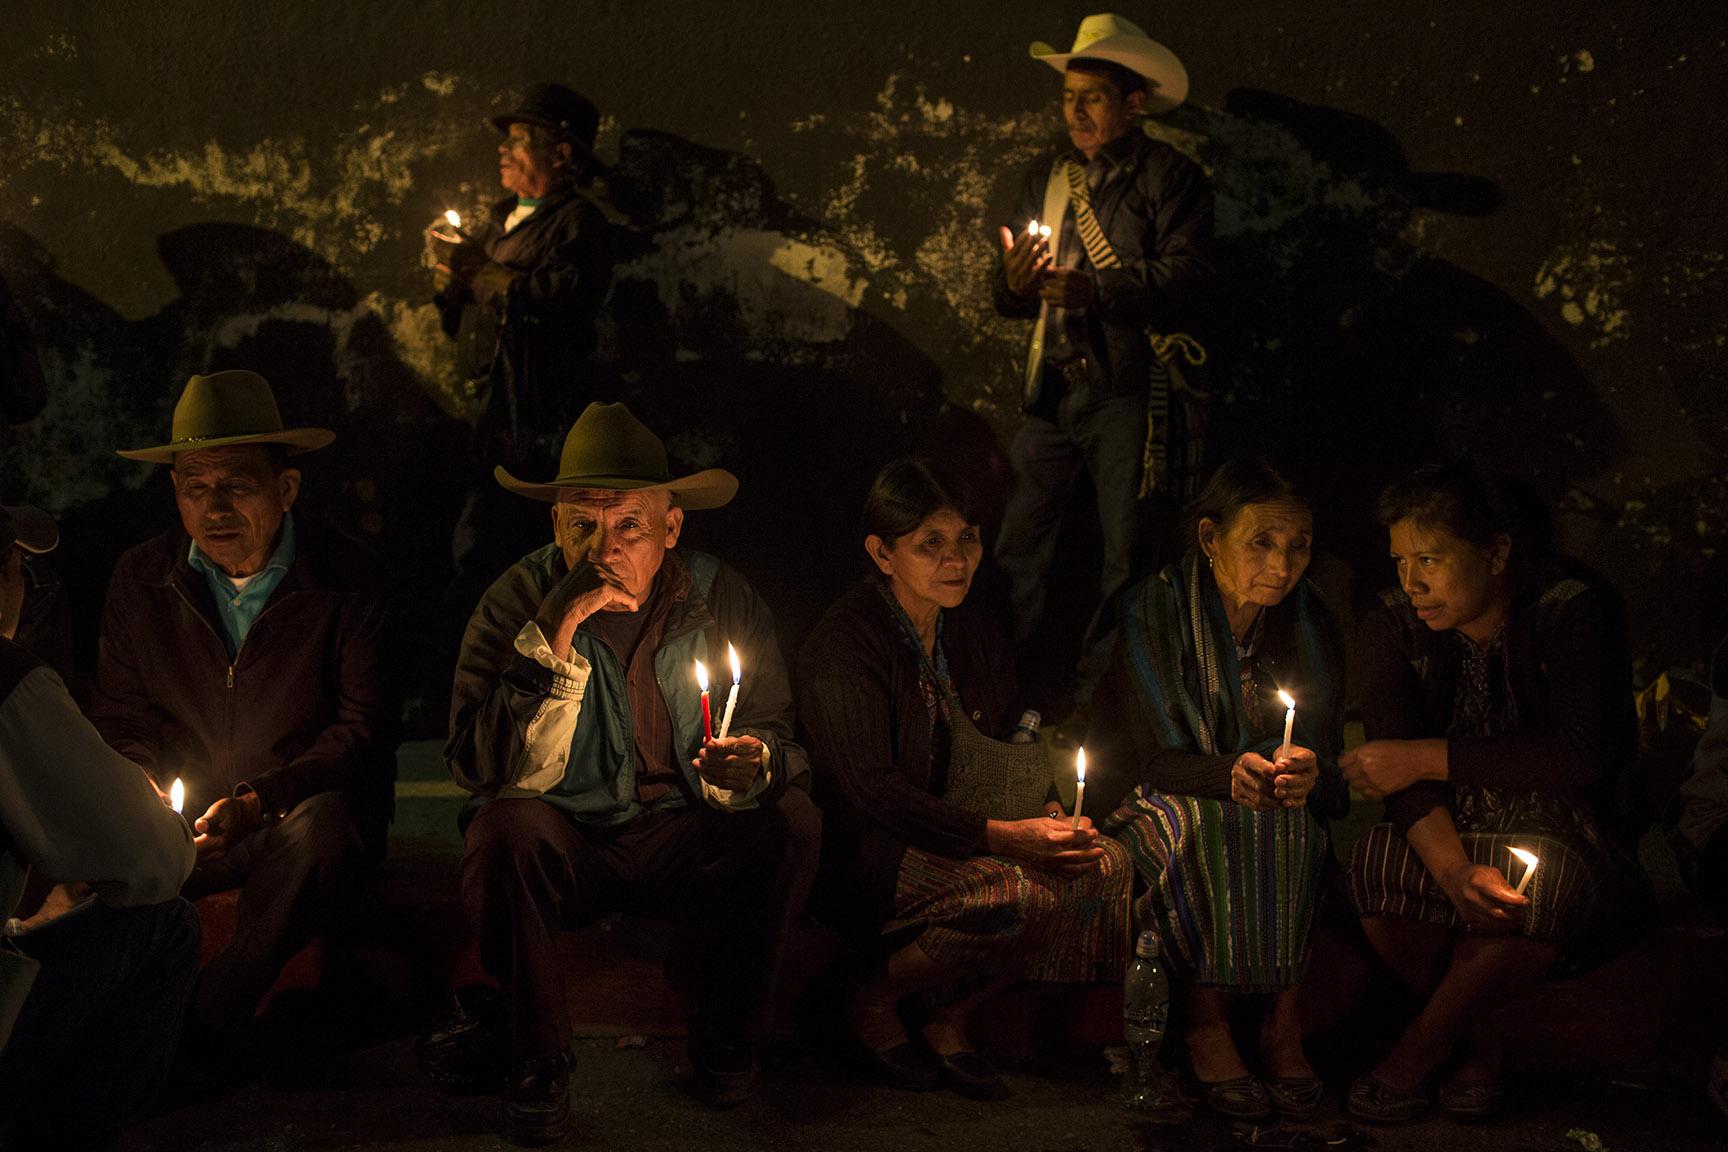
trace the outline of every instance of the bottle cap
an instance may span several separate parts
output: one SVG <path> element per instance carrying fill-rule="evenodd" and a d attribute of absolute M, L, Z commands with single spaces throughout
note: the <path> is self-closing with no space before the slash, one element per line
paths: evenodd
<path fill-rule="evenodd" d="M 1161 951 L 1159 938 L 1157 932 L 1153 930 L 1145 930 L 1140 933 L 1136 945 L 1135 952 L 1137 957 L 1147 959 L 1153 959 L 1158 957 Z"/>
<path fill-rule="evenodd" d="M 1039 729 L 1041 722 L 1041 714 L 1037 710 L 1026 709 L 1018 721 L 1017 728 L 1035 732 Z"/>

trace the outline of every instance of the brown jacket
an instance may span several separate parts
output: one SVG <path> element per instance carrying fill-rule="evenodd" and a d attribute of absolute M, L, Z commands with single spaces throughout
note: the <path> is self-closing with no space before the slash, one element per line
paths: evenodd
<path fill-rule="evenodd" d="M 377 566 L 357 545 L 298 516 L 296 558 L 230 663 L 206 579 L 187 562 L 190 539 L 178 528 L 127 551 L 115 567 L 107 599 L 90 717 L 110 745 L 149 771 L 164 788 L 177 775 L 187 783 L 186 812 L 195 814 L 243 785 L 258 792 L 267 813 L 286 811 L 312 795 L 347 790 L 363 814 L 386 819 L 391 810 L 400 709 L 385 630 L 385 597 L 375 587 Z"/>

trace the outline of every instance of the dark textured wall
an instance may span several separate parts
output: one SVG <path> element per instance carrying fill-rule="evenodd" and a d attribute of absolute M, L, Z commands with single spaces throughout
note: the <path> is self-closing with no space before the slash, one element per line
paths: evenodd
<path fill-rule="evenodd" d="M 0 266 L 38 331 L 54 393 L 47 413 L 5 443 L 4 493 L 68 512 L 73 590 L 99 588 L 104 558 L 166 521 L 163 481 L 109 451 L 161 439 L 173 397 L 189 372 L 247 364 L 271 375 L 290 414 L 336 427 L 342 439 L 311 466 L 308 498 L 383 547 L 429 604 L 444 578 L 465 433 L 422 267 L 422 229 L 447 205 L 473 211 L 494 196 L 493 137 L 480 121 L 524 82 L 559 77 L 590 94 L 606 114 L 599 144 L 626 249 L 603 328 L 595 388 L 628 399 L 666 431 L 681 462 L 731 466 L 746 482 L 739 505 L 692 523 L 691 541 L 739 559 L 800 631 L 853 566 L 855 509 L 867 475 L 889 453 L 934 444 L 962 453 L 997 501 L 1024 326 L 995 318 L 986 290 L 1012 173 L 1056 137 L 1056 74 L 1025 56 L 1029 39 L 1065 42 L 1087 7 L 1071 3 L 693 5 L 663 1 L 492 4 L 179 1 L 173 4 L 8 5 L 0 61 Z M 1525 471 L 1556 511 L 1561 540 L 1614 577 L 1634 602 L 1637 653 L 1653 665 L 1696 659 L 1722 627 L 1727 323 L 1720 98 L 1728 86 L 1725 9 L 1708 3 L 1344 3 L 1167 4 L 1129 12 L 1182 55 L 1195 80 L 1190 105 L 1148 128 L 1207 167 L 1237 282 L 1214 332 L 1216 424 L 1230 449 L 1270 456 L 1312 483 L 1320 500 L 1322 543 L 1375 577 L 1382 542 L 1366 526 L 1366 500 L 1387 476 L 1447 447 Z"/>

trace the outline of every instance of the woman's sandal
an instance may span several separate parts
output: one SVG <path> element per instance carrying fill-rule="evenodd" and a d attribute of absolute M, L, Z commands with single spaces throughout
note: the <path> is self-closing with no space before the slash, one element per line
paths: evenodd
<path fill-rule="evenodd" d="M 1207 1107 L 1219 1115 L 1232 1120 L 1252 1121 L 1266 1118 L 1272 1112 L 1272 1101 L 1265 1084 L 1252 1074 L 1216 1082 L 1195 1081 Z"/>
<path fill-rule="evenodd" d="M 1462 1082 L 1455 1080 L 1448 1081 L 1438 1089 L 1439 1106 L 1448 1114 L 1458 1119 L 1471 1120 L 1487 1119 L 1499 1113 L 1505 1106 L 1507 1094 L 1504 1082 L 1497 1077 L 1489 1080 Z"/>
<path fill-rule="evenodd" d="M 1318 1111 L 1324 1097 L 1324 1085 L 1318 1076 L 1303 1077 L 1270 1077 L 1265 1082 L 1266 1092 L 1272 1104 L 1283 1117 L 1294 1120 L 1305 1120 Z"/>
<path fill-rule="evenodd" d="M 1386 1124 L 1404 1123 L 1419 1118 L 1432 1107 L 1426 1095 L 1422 1090 L 1402 1090 L 1391 1087 L 1368 1074 L 1360 1077 L 1353 1083 L 1346 1097 L 1346 1110 L 1352 1117 L 1373 1123 Z"/>

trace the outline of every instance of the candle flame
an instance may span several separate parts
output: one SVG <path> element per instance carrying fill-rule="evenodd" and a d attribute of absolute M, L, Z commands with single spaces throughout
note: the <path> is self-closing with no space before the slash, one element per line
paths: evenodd
<path fill-rule="evenodd" d="M 734 685 L 741 683 L 741 664 L 735 647 L 728 643 L 728 656 Z"/>
<path fill-rule="evenodd" d="M 1508 849 L 1525 864 L 1527 868 L 1532 870 L 1538 865 L 1538 857 L 1534 854 L 1526 850 L 1515 847 Z"/>
<path fill-rule="evenodd" d="M 1048 224 L 1040 226 L 1038 230 L 1041 237 L 1047 239 L 1052 235 L 1052 229 Z"/>
<path fill-rule="evenodd" d="M 461 218 L 458 212 L 454 210 L 446 210 L 444 216 L 447 222 L 454 228 L 460 229 L 461 225 Z"/>
<path fill-rule="evenodd" d="M 1036 236 L 1039 232 L 1039 221 L 1034 217 L 1030 222 L 1027 231 L 1029 235 Z"/>
<path fill-rule="evenodd" d="M 1086 768 L 1086 758 L 1084 748 L 1080 747 L 1077 752 L 1076 768 L 1077 780 L 1084 781 Z"/>
<path fill-rule="evenodd" d="M 185 797 L 185 788 L 181 778 L 176 777 L 172 782 L 169 792 L 170 805 L 175 812 L 180 814 L 183 810 Z"/>
<path fill-rule="evenodd" d="M 1289 709 L 1295 709 L 1295 702 L 1292 696 L 1284 690 L 1279 690 L 1277 694 L 1282 703 Z"/>
<path fill-rule="evenodd" d="M 709 677 L 707 669 L 701 660 L 695 660 L 695 674 L 700 690 L 705 693 L 709 691 Z"/>

